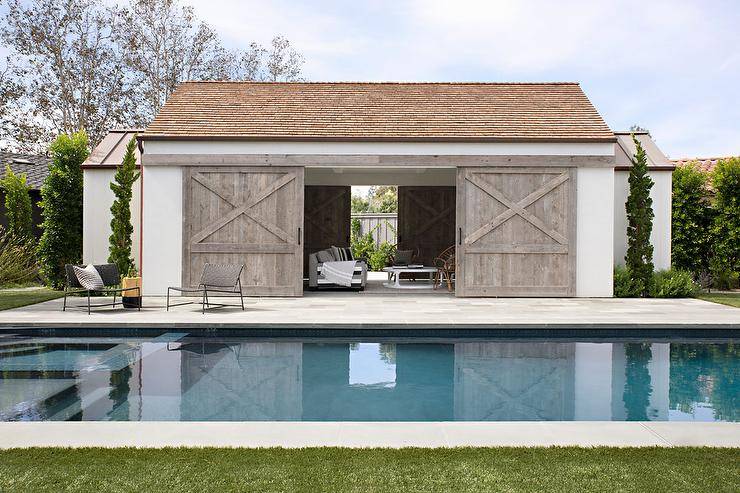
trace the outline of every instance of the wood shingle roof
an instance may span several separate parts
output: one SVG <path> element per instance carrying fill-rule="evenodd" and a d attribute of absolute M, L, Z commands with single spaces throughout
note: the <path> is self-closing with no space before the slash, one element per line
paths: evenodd
<path fill-rule="evenodd" d="M 594 141 L 615 142 L 615 136 L 578 85 L 574 83 L 271 83 L 245 82 L 185 82 L 178 87 L 142 135 L 142 140 L 177 139 L 294 140 L 487 141 Z"/>

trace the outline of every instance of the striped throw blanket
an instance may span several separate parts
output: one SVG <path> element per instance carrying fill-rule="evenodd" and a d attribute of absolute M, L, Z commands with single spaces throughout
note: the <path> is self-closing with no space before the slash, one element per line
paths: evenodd
<path fill-rule="evenodd" d="M 351 287 L 354 273 L 357 261 L 351 260 L 353 261 L 334 261 L 324 262 L 322 266 L 322 274 L 326 280 L 338 285 L 347 287 Z"/>

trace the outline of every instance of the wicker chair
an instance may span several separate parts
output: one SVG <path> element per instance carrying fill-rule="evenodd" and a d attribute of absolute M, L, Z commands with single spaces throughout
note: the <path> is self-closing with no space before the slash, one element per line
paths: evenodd
<path fill-rule="evenodd" d="M 169 311 L 170 307 L 180 306 L 190 304 L 202 304 L 202 313 L 213 306 L 221 307 L 228 306 L 241 306 L 242 311 L 244 311 L 244 305 L 240 275 L 244 268 L 244 264 L 213 264 L 205 263 L 198 286 L 194 288 L 180 287 L 168 287 L 167 292 L 166 310 Z M 208 293 L 225 293 L 239 296 L 240 300 L 240 305 L 209 302 Z M 189 293 L 198 293 L 201 297 L 201 302 L 191 301 L 174 304 L 170 304 L 170 290 L 179 292 L 184 294 Z"/>
<path fill-rule="evenodd" d="M 446 282 L 448 291 L 452 291 L 454 282 L 456 261 L 455 256 L 456 250 L 454 245 L 449 247 L 439 254 L 434 260 L 434 265 L 440 270 L 435 274 L 434 289 L 436 289 L 442 282 Z"/>
<path fill-rule="evenodd" d="M 76 275 L 72 264 L 65 264 L 65 268 L 66 284 L 64 290 L 64 295 L 63 312 L 68 308 L 86 309 L 89 315 L 93 307 L 113 307 L 123 304 L 123 293 L 135 291 L 135 296 L 140 297 L 141 293 L 140 287 L 124 288 L 117 288 L 116 286 L 120 285 L 120 275 L 116 264 L 106 264 L 94 265 L 102 280 L 105 288 L 99 291 L 87 289 L 81 285 Z M 88 297 L 86 306 L 67 306 L 67 299 L 69 294 L 84 294 Z M 98 293 L 106 295 L 113 293 L 113 303 L 103 303 L 91 304 L 91 296 Z M 117 295 L 121 293 L 121 301 L 117 301 Z M 138 310 L 141 311 L 141 301 L 138 304 Z M 82 265 L 77 267 L 83 268 L 86 266 Z"/>

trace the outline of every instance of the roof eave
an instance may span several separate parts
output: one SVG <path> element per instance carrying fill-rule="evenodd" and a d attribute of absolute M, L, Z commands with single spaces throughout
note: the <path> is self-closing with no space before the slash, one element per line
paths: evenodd
<path fill-rule="evenodd" d="M 153 141 L 261 141 L 265 142 L 276 141 L 282 141 L 307 142 L 311 141 L 324 142 L 409 142 L 413 143 L 426 142 L 469 143 L 613 143 L 617 142 L 616 136 L 593 137 L 463 137 L 426 137 L 422 136 L 396 137 L 365 137 L 285 136 L 241 136 L 187 135 L 144 134 L 137 135 L 138 142 Z"/>

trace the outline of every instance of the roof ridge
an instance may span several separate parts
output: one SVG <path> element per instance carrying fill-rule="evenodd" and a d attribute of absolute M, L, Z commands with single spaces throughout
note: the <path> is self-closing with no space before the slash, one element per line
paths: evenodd
<path fill-rule="evenodd" d="M 278 81 L 260 81 L 238 80 L 188 80 L 180 82 L 183 84 L 243 84 L 266 85 L 438 85 L 442 86 L 447 85 L 573 85 L 580 86 L 580 82 L 566 81 L 508 81 L 464 81 L 460 82 L 450 81 L 426 81 L 422 82 L 410 81 L 296 81 L 292 82 Z"/>

